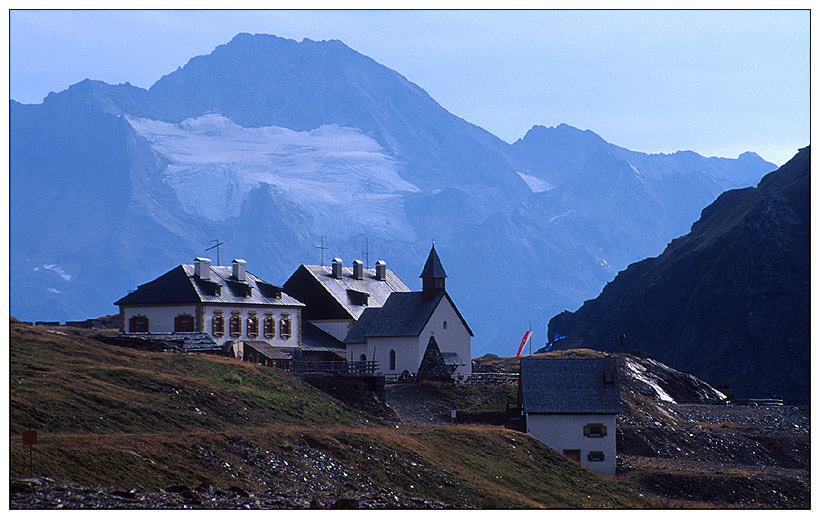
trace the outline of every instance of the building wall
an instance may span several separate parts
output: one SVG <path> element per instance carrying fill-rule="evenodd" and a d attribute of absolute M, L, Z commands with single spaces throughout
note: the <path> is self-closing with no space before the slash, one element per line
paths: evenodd
<path fill-rule="evenodd" d="M 337 339 L 343 342 L 353 324 L 352 318 L 347 320 L 310 320 L 311 323 Z"/>
<path fill-rule="evenodd" d="M 420 364 L 430 338 L 433 334 L 441 352 L 453 352 L 457 353 L 465 365 L 458 367 L 454 374 L 455 379 L 460 375 L 465 377 L 471 374 L 471 336 L 447 298 L 445 297 L 440 302 L 419 337 L 416 367 Z M 448 324 L 444 329 L 444 322 Z"/>
<path fill-rule="evenodd" d="M 296 307 L 269 307 L 258 305 L 209 305 L 157 305 L 134 307 L 127 307 L 122 309 L 124 320 L 123 331 L 128 332 L 128 320 L 135 315 L 142 315 L 149 318 L 149 333 L 172 333 L 174 329 L 174 318 L 181 314 L 189 314 L 195 317 L 195 329 L 209 334 L 220 345 L 228 341 L 256 340 L 263 341 L 275 346 L 299 347 L 301 343 L 300 329 L 300 309 Z M 221 310 L 224 320 L 224 336 L 212 336 L 212 320 L 217 310 Z M 275 337 L 265 337 L 264 332 L 264 319 L 268 311 L 276 320 Z M 252 337 L 247 335 L 247 319 L 254 311 L 259 322 L 259 335 Z M 242 321 L 241 336 L 230 336 L 230 319 L 235 311 Z M 291 322 L 291 336 L 287 339 L 282 338 L 280 334 L 280 324 L 283 314 L 288 314 Z"/>
<path fill-rule="evenodd" d="M 560 453 L 567 449 L 580 449 L 581 463 L 590 469 L 600 474 L 614 476 L 616 464 L 616 415 L 612 414 L 533 414 L 527 413 L 526 418 L 527 432 Z M 591 423 L 601 423 L 606 426 L 607 430 L 606 436 L 602 438 L 589 438 L 584 436 L 584 426 Z M 589 461 L 587 457 L 591 451 L 602 451 L 605 457 L 603 461 Z"/>
<path fill-rule="evenodd" d="M 417 355 L 418 347 L 418 337 L 385 337 L 383 338 L 369 338 L 367 344 L 367 354 L 368 360 L 376 360 L 379 364 L 379 370 L 385 374 L 400 374 L 406 370 L 414 375 L 418 369 L 421 358 Z M 391 349 L 396 351 L 396 368 L 391 370 L 389 361 Z"/>
<path fill-rule="evenodd" d="M 127 333 L 129 330 L 129 321 L 131 317 L 139 315 L 147 317 L 149 322 L 149 333 L 172 333 L 174 330 L 174 320 L 177 315 L 186 314 L 196 317 L 197 306 L 193 304 L 189 305 L 156 305 L 136 307 L 127 307 L 123 309 L 123 315 L 124 317 L 122 330 Z"/>

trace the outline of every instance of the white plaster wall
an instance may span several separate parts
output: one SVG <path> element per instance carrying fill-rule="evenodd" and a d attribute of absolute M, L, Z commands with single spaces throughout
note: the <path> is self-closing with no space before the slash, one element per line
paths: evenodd
<path fill-rule="evenodd" d="M 344 340 L 353 324 L 353 320 L 312 320 L 311 323 L 329 334 L 342 342 Z"/>
<path fill-rule="evenodd" d="M 385 374 L 401 374 L 405 369 L 414 375 L 417 372 L 421 358 L 418 353 L 418 338 L 414 337 L 386 337 L 384 338 L 369 338 L 367 344 L 367 356 L 368 360 L 376 360 L 379 364 L 379 371 Z M 390 370 L 389 353 L 392 349 L 396 351 L 396 369 Z M 359 359 L 357 354 L 354 360 Z"/>
<path fill-rule="evenodd" d="M 228 341 L 256 340 L 265 341 L 274 346 L 300 347 L 300 332 L 299 323 L 300 313 L 298 308 L 253 306 L 205 305 L 203 313 L 203 331 L 211 335 L 217 343 L 221 345 Z M 149 333 L 172 333 L 174 329 L 174 318 L 178 315 L 186 313 L 196 317 L 196 305 L 172 306 L 158 306 L 128 307 L 124 309 L 124 331 L 129 332 L 128 321 L 133 315 L 143 315 L 149 318 Z M 215 310 L 221 310 L 225 323 L 225 335 L 218 337 L 212 336 L 212 320 Z M 266 311 L 270 311 L 276 320 L 276 333 L 275 337 L 268 338 L 264 336 L 264 319 L 266 315 Z M 230 320 L 232 310 L 238 311 L 242 321 L 242 334 L 238 336 L 230 336 Z M 259 322 L 259 335 L 255 337 L 248 337 L 247 332 L 247 319 L 251 311 L 255 311 Z M 291 336 L 286 340 L 280 336 L 279 323 L 283 313 L 288 313 L 291 321 Z"/>
<path fill-rule="evenodd" d="M 565 449 L 581 449 L 581 463 L 599 474 L 615 476 L 616 452 L 615 414 L 581 414 L 577 415 L 557 414 L 528 414 L 526 418 L 527 432 L 560 453 Z M 601 423 L 607 427 L 607 435 L 602 438 L 589 438 L 584 436 L 583 427 L 590 423 Z M 604 462 L 591 462 L 587 460 L 587 456 L 590 451 L 603 451 L 605 456 Z"/>
<path fill-rule="evenodd" d="M 346 345 L 346 353 L 348 361 L 360 361 L 360 355 L 363 354 L 367 355 L 367 348 L 365 343 L 350 343 Z M 367 356 L 367 360 L 374 360 L 369 356 Z"/>
<path fill-rule="evenodd" d="M 196 305 L 189 305 L 187 306 L 159 306 L 129 307 L 124 309 L 124 319 L 123 326 L 126 333 L 130 332 L 129 325 L 129 321 L 132 316 L 142 315 L 148 318 L 149 322 L 149 333 L 170 333 L 174 332 L 174 319 L 177 315 L 184 314 L 188 314 L 196 317 Z"/>
<path fill-rule="evenodd" d="M 419 337 L 417 367 L 420 363 L 430 338 L 433 334 L 441 352 L 453 352 L 457 353 L 465 365 L 458 367 L 454 374 L 456 378 L 460 375 L 464 377 L 471 374 L 471 337 L 449 300 L 445 297 L 440 302 Z M 446 320 L 447 328 L 442 325 Z"/>
<path fill-rule="evenodd" d="M 212 319 L 216 310 L 221 310 L 224 320 L 224 335 L 220 337 L 213 337 L 218 344 L 223 344 L 228 341 L 265 341 L 273 346 L 292 347 L 300 347 L 299 336 L 299 313 L 298 308 L 253 306 L 206 305 L 203 314 L 203 331 L 211 336 L 212 328 Z M 233 311 L 238 311 L 242 321 L 241 336 L 230 336 L 230 319 Z M 275 337 L 265 337 L 264 332 L 264 320 L 267 312 L 271 312 L 276 321 Z M 259 323 L 259 335 L 252 337 L 247 335 L 247 322 L 250 312 L 255 312 Z M 288 313 L 291 321 L 291 336 L 286 340 L 280 336 L 280 322 L 283 313 Z"/>

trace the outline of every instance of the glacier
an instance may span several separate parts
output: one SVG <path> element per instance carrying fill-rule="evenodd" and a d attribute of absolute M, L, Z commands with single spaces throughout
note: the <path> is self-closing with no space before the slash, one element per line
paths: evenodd
<path fill-rule="evenodd" d="M 177 123 L 125 116 L 130 125 L 168 164 L 161 173 L 164 182 L 173 189 L 184 212 L 216 222 L 240 216 L 242 205 L 252 191 L 263 185 L 270 185 L 277 194 L 296 204 L 311 216 L 311 232 L 332 234 L 343 237 L 357 235 L 362 228 L 376 229 L 386 238 L 400 236 L 413 241 L 415 233 L 405 214 L 403 196 L 421 190 L 400 176 L 401 163 L 388 154 L 377 142 L 357 129 L 330 124 L 308 131 L 297 131 L 275 126 L 245 128 L 216 112 Z"/>

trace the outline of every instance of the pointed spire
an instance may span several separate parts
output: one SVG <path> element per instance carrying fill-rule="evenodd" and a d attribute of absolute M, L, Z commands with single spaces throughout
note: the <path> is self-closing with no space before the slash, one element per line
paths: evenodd
<path fill-rule="evenodd" d="M 433 244 L 422 272 L 419 277 L 422 278 L 446 278 L 447 276 L 435 249 L 434 241 Z"/>
<path fill-rule="evenodd" d="M 444 291 L 446 274 L 439 258 L 435 250 L 434 242 L 421 274 L 423 298 L 425 300 L 431 300 L 440 292 Z"/>

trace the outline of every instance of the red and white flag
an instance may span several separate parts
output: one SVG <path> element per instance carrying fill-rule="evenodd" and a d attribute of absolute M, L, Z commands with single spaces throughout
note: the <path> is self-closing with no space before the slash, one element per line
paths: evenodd
<path fill-rule="evenodd" d="M 516 358 L 520 357 L 522 351 L 526 343 L 529 339 L 533 332 L 531 330 L 527 330 L 529 331 L 526 331 L 523 337 L 517 352 L 516 357 Z"/>

